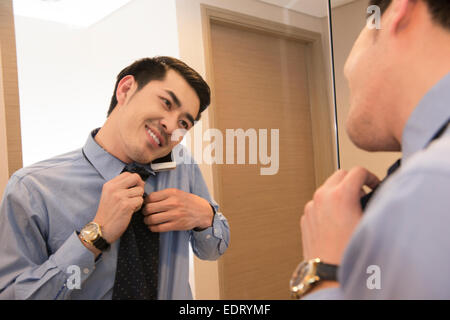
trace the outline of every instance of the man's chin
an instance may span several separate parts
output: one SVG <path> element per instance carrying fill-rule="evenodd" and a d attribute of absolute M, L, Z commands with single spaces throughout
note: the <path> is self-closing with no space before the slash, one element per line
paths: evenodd
<path fill-rule="evenodd" d="M 356 147 L 365 151 L 372 152 L 394 152 L 401 151 L 401 147 L 398 143 L 393 140 L 383 139 L 377 138 L 376 134 L 369 134 L 368 130 L 365 134 L 354 134 L 348 131 L 349 138 Z"/>
<path fill-rule="evenodd" d="M 370 137 L 367 130 L 364 133 L 359 131 L 354 130 L 354 127 L 351 122 L 348 121 L 346 127 L 347 131 L 347 135 L 348 135 L 352 143 L 358 148 L 363 150 L 372 152 L 377 151 L 377 147 L 373 140 L 373 136 Z"/>

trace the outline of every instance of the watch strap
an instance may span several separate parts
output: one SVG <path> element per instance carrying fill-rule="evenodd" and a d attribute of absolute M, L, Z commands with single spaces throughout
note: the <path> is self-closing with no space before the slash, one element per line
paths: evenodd
<path fill-rule="evenodd" d="M 105 239 L 100 236 L 96 239 L 97 240 L 92 241 L 92 245 L 93 245 L 98 249 L 103 252 L 109 249 L 110 245 Z"/>
<path fill-rule="evenodd" d="M 320 279 L 321 280 L 326 280 L 337 281 L 337 274 L 338 266 L 336 265 L 319 262 L 316 267 L 316 271 L 317 275 Z"/>
<path fill-rule="evenodd" d="M 103 238 L 101 236 L 97 236 L 99 237 L 95 240 L 91 242 L 88 241 L 81 237 L 84 242 L 89 243 L 91 244 L 102 252 L 107 250 L 110 248 L 110 244 Z M 80 231 L 76 231 L 77 236 L 80 236 L 81 232 Z"/>

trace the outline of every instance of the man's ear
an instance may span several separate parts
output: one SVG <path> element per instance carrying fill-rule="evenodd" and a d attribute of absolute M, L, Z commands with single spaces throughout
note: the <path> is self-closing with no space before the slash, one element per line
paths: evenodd
<path fill-rule="evenodd" d="M 116 93 L 117 104 L 120 105 L 124 104 L 126 100 L 130 98 L 135 91 L 136 82 L 133 76 L 131 75 L 127 75 L 120 80 L 117 86 Z"/>
<path fill-rule="evenodd" d="M 411 23 L 415 8 L 417 10 L 418 0 L 394 0 L 392 4 L 391 3 L 392 8 L 390 8 L 392 17 L 392 22 L 390 28 L 390 32 L 392 35 L 396 35 L 404 29 L 408 27 Z"/>

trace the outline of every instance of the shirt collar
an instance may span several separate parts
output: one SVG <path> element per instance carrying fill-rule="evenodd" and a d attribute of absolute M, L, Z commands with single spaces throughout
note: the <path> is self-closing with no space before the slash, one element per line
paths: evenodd
<path fill-rule="evenodd" d="M 447 123 L 450 118 L 450 72 L 445 77 L 440 80 L 431 90 L 426 93 L 412 113 L 407 122 L 403 131 L 402 142 L 402 160 L 403 162 L 418 151 L 424 148 L 430 143 L 437 132 Z"/>
<path fill-rule="evenodd" d="M 84 155 L 89 163 L 93 166 L 106 181 L 108 181 L 114 178 L 120 174 L 124 168 L 126 164 L 122 161 L 112 155 L 105 150 L 96 142 L 94 138 L 100 128 L 97 128 L 90 133 L 86 142 L 82 150 Z M 148 166 L 148 168 L 153 175 L 156 173 Z"/>

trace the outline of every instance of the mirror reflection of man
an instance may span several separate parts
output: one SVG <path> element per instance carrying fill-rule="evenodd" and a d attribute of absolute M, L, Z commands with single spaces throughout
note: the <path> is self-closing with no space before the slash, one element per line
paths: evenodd
<path fill-rule="evenodd" d="M 380 185 L 377 177 L 362 167 L 337 171 L 316 191 L 312 200 L 306 204 L 301 223 L 305 262 L 299 270 L 311 274 L 321 271 L 324 277 L 305 290 L 301 285 L 294 287 L 307 299 L 450 299 L 450 280 L 447 274 L 450 269 L 450 238 L 448 230 L 450 223 L 450 129 L 448 125 L 450 114 L 450 2 L 446 0 L 372 0 L 369 5 L 378 5 L 382 12 L 381 29 L 364 28 L 355 43 L 344 68 L 351 92 L 350 109 L 346 125 L 351 140 L 359 147 L 368 151 L 402 151 L 401 166 Z M 363 185 L 377 189 L 363 213 L 360 201 Z M 306 279 L 298 272 L 293 279 L 299 285 Z"/>
<path fill-rule="evenodd" d="M 218 206 L 211 198 L 198 166 L 190 159 L 170 171 L 156 172 L 151 169 L 151 162 L 168 154 L 175 148 L 181 148 L 179 130 L 189 130 L 210 103 L 210 89 L 198 73 L 179 60 L 169 57 L 144 58 L 125 68 L 118 76 L 107 119 L 102 127 L 92 132 L 83 148 L 36 164 L 18 171 L 11 178 L 6 188 L 0 211 L 0 298 L 13 299 L 193 299 L 189 283 L 189 242 L 198 258 L 215 260 L 226 251 L 229 241 L 229 230 L 226 218 L 218 211 Z M 74 266 L 81 270 L 78 288 L 70 285 L 69 279 Z"/>

